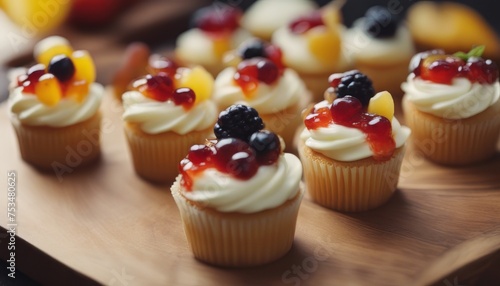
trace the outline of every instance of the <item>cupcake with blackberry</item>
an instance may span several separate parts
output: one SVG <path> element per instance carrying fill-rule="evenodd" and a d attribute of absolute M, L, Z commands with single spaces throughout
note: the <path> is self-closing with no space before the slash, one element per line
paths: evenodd
<path fill-rule="evenodd" d="M 286 1 L 278 0 L 261 0 L 255 2 L 245 13 L 242 20 L 242 26 L 250 32 L 256 37 L 269 41 L 271 39 L 273 32 L 287 24 L 294 19 L 309 13 L 319 8 L 314 1 L 308 0 L 290 0 Z"/>
<path fill-rule="evenodd" d="M 313 95 L 315 101 L 322 100 L 324 91 L 328 86 L 327 80 L 329 75 L 336 72 L 341 72 L 349 69 L 351 65 L 350 60 L 345 53 L 342 40 L 345 28 L 341 24 L 340 6 L 330 4 L 305 16 L 299 17 L 287 25 L 279 29 L 273 34 L 272 43 L 280 47 L 283 53 L 283 60 L 284 64 L 297 72 Z"/>
<path fill-rule="evenodd" d="M 229 63 L 234 65 L 223 70 L 217 77 L 215 81 L 214 100 L 222 110 L 233 104 L 244 104 L 256 109 L 265 123 L 268 129 L 282 136 L 287 146 L 291 147 L 297 127 L 301 124 L 301 111 L 311 102 L 311 95 L 296 72 L 284 66 L 281 57 L 281 50 L 276 46 L 255 38 L 246 41 L 236 50 L 225 56 L 230 58 Z"/>
<path fill-rule="evenodd" d="M 215 76 L 224 68 L 222 58 L 225 52 L 235 48 L 242 42 L 250 36 L 250 33 L 240 27 L 240 19 L 243 13 L 238 8 L 226 5 L 217 4 L 203 8 L 196 12 L 192 20 L 192 28 L 180 35 L 177 39 L 175 54 L 180 63 L 187 66 L 196 65 L 201 65 Z"/>
<path fill-rule="evenodd" d="M 496 64 L 490 60 L 481 57 L 484 47 L 479 46 L 467 53 L 446 54 L 440 50 L 434 50 L 417 54 L 412 60 L 410 65 L 411 73 L 401 87 L 405 92 L 403 103 L 406 123 L 413 129 L 413 145 L 429 159 L 440 164 L 453 165 L 464 165 L 471 164 L 488 159 L 497 152 L 497 146 L 500 130 L 500 88 L 498 78 L 499 73 Z"/>
<path fill-rule="evenodd" d="M 370 79 L 357 71 L 352 71 L 342 74 L 333 74 L 329 80 L 331 86 L 328 91 L 330 100 L 325 100 L 318 103 L 307 113 L 304 122 L 306 127 L 301 134 L 299 142 L 299 153 L 304 169 L 304 176 L 306 187 L 313 200 L 320 205 L 339 211 L 354 212 L 365 211 L 378 207 L 387 201 L 396 189 L 406 141 L 410 133 L 409 129 L 402 126 L 394 116 L 394 103 L 390 93 L 386 91 L 375 94 Z"/>
<path fill-rule="evenodd" d="M 370 77 L 376 90 L 387 90 L 394 96 L 402 96 L 400 84 L 406 77 L 408 64 L 415 52 L 411 35 L 407 27 L 401 23 L 401 19 L 396 14 L 391 14 L 387 8 L 380 6 L 374 6 L 367 11 L 364 17 L 357 20 L 346 34 L 346 47 L 352 57 L 355 67 L 363 73 Z"/>
<path fill-rule="evenodd" d="M 101 118 L 99 110 L 104 91 L 103 86 L 95 82 L 96 73 L 94 63 L 88 52 L 83 50 L 74 50 L 65 38 L 54 36 L 40 41 L 35 47 L 34 56 L 38 63 L 21 73 L 15 80 L 10 89 L 9 105 L 11 121 L 17 136 L 21 154 L 23 160 L 39 168 L 58 172 L 62 169 L 82 167 L 96 160 L 100 153 L 100 124 Z M 77 154 L 80 160 L 76 162 L 72 158 L 73 153 Z"/>
<path fill-rule="evenodd" d="M 217 107 L 211 99 L 213 78 L 206 70 L 198 66 L 193 68 L 174 68 L 169 72 L 163 72 L 147 75 L 135 81 L 132 85 L 132 90 L 124 93 L 122 97 L 124 109 L 123 119 L 125 123 L 125 131 L 132 157 L 135 171 L 138 175 L 147 180 L 157 183 L 172 183 L 178 173 L 176 167 L 191 145 L 201 142 L 212 134 L 212 127 L 217 118 Z"/>
<path fill-rule="evenodd" d="M 179 165 L 180 173 L 171 190 L 181 215 L 187 240 L 195 257 L 200 260 L 211 264 L 232 267 L 240 267 L 260 265 L 277 260 L 288 252 L 293 242 L 298 211 L 303 194 L 300 184 L 302 169 L 299 159 L 291 154 L 283 153 L 278 134 L 261 129 L 265 126 L 254 108 L 242 105 L 234 105 L 221 112 L 213 131 L 218 138 L 206 141 L 205 145 L 194 145 Z"/>

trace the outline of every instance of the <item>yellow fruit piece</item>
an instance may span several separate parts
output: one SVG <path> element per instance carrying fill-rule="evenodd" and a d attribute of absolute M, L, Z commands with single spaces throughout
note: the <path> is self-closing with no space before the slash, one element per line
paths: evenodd
<path fill-rule="evenodd" d="M 214 52 L 217 58 L 222 59 L 225 53 L 230 50 L 231 46 L 230 42 L 228 37 L 218 37 L 213 40 L 213 46 Z"/>
<path fill-rule="evenodd" d="M 83 102 L 89 92 L 89 84 L 84 80 L 80 80 L 76 81 L 73 81 L 68 84 L 66 92 L 66 97 L 70 97 L 75 99 L 78 102 Z"/>
<path fill-rule="evenodd" d="M 322 8 L 322 19 L 325 24 L 328 28 L 328 29 L 333 30 L 337 29 L 340 23 L 342 23 L 342 18 L 341 9 L 345 2 L 345 0 L 339 0 L 341 1 L 336 0 L 338 1 L 333 1 L 326 5 Z"/>
<path fill-rule="evenodd" d="M 79 50 L 72 53 L 71 58 L 75 67 L 75 74 L 74 76 L 75 80 L 84 80 L 88 83 L 93 83 L 96 78 L 96 70 L 94 62 L 88 51 L 83 50 Z"/>
<path fill-rule="evenodd" d="M 484 56 L 489 57 L 497 57 L 500 52 L 500 39 L 495 31 L 481 15 L 473 9 L 465 5 L 457 3 L 449 2 L 436 3 L 429 1 L 424 1 L 413 4 L 408 12 L 408 26 L 416 43 L 428 47 L 444 49 L 446 52 L 451 53 L 458 51 L 469 51 L 473 46 L 486 45 Z"/>
<path fill-rule="evenodd" d="M 18 0 L 14 1 L 10 0 L 0 0 L 0 6 L 14 23 L 23 29 L 25 36 L 33 37 L 34 36 L 44 34 L 48 32 L 63 23 L 67 17 L 73 1 L 52 1 L 30 0 Z"/>
<path fill-rule="evenodd" d="M 61 100 L 62 96 L 62 90 L 60 85 L 58 81 L 53 74 L 47 73 L 40 77 L 39 81 L 35 87 L 35 92 L 39 100 L 44 104 L 50 106 L 54 106 Z"/>
<path fill-rule="evenodd" d="M 181 74 L 176 75 L 176 88 L 187 87 L 191 89 L 195 92 L 196 98 L 196 103 L 210 98 L 213 92 L 214 80 L 213 76 L 206 70 L 200 66 L 196 66 L 191 69 L 181 69 Z"/>
<path fill-rule="evenodd" d="M 391 95 L 388 91 L 383 91 L 378 93 L 370 99 L 368 107 L 368 113 L 376 114 L 385 117 L 391 121 L 392 121 L 394 114 L 394 103 L 393 99 Z"/>
<path fill-rule="evenodd" d="M 71 47 L 63 45 L 58 45 L 50 48 L 44 52 L 38 55 L 37 60 L 38 62 L 43 64 L 47 66 L 49 65 L 50 61 L 54 56 L 58 55 L 63 54 L 67 56 L 70 56 L 73 52 Z"/>
<path fill-rule="evenodd" d="M 312 29 L 307 32 L 308 46 L 312 54 L 319 60 L 323 62 L 335 64 L 339 60 L 341 51 L 341 43 L 338 31 L 337 29 L 332 30 L 319 26 Z"/>
<path fill-rule="evenodd" d="M 62 37 L 58 36 L 50 36 L 40 41 L 35 45 L 34 50 L 34 57 L 38 62 L 48 66 L 51 59 L 55 56 L 61 54 L 68 56 L 70 56 L 73 50 L 68 40 Z"/>

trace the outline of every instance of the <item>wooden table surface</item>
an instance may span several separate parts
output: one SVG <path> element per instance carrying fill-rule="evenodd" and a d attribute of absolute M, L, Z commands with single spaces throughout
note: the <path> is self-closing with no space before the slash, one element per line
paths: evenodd
<path fill-rule="evenodd" d="M 96 165 L 72 174 L 66 174 L 61 181 L 51 173 L 41 173 L 21 160 L 14 132 L 10 125 L 6 104 L 0 105 L 0 130 L 4 131 L 0 145 L 0 173 L 6 176 L 8 170 L 16 170 L 18 175 L 16 267 L 37 281 L 49 285 L 266 285 L 483 285 L 500 284 L 500 278 L 494 271 L 500 267 L 500 153 L 481 165 L 461 168 L 448 168 L 428 163 L 409 147 L 404 161 L 398 189 L 390 202 L 375 210 L 357 214 L 338 213 L 318 206 L 306 195 L 301 206 L 294 245 L 288 254 L 274 263 L 249 269 L 227 269 L 215 267 L 199 262 L 192 257 L 185 239 L 178 211 L 167 186 L 152 185 L 138 178 L 133 170 L 120 119 L 121 105 L 108 95 L 102 106 L 106 127 L 102 135 L 102 158 Z M 107 82 L 120 60 L 126 42 L 140 39 L 154 44 L 154 36 L 143 32 L 170 25 L 169 21 L 160 22 L 145 18 L 108 39 L 110 31 L 96 35 L 76 34 L 64 29 L 60 34 L 67 35 L 76 47 L 88 49 L 96 55 L 100 82 Z M 179 4 L 186 1 L 169 1 L 177 7 L 160 5 L 157 0 L 155 6 L 146 5 L 130 13 L 135 17 L 145 11 L 160 11 L 180 18 L 192 9 L 193 2 L 186 6 Z M 7 260 L 7 240 L 0 236 L 1 258 Z M 0 196 L 0 212 L 6 214 L 7 194 Z M 0 227 L 7 228 L 7 215 L 0 215 Z M 129 23 L 123 19 L 119 27 Z"/>

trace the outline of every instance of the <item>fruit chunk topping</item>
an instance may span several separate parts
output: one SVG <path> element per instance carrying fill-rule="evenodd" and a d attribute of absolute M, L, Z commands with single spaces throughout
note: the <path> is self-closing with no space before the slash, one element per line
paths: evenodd
<path fill-rule="evenodd" d="M 231 33 L 239 27 L 239 23 L 242 15 L 242 11 L 238 8 L 227 5 L 211 5 L 213 6 L 206 7 L 199 10 L 195 13 L 192 19 L 192 26 L 200 29 L 205 32 L 213 34 L 220 34 Z"/>
<path fill-rule="evenodd" d="M 423 79 L 442 84 L 452 84 L 453 79 L 460 77 L 469 79 L 472 83 L 489 84 L 493 84 L 499 79 L 499 73 L 497 65 L 489 59 L 483 59 L 481 56 L 484 50 L 484 46 L 478 46 L 467 53 L 459 52 L 452 55 L 447 55 L 441 50 L 433 50 L 419 53 L 414 56 L 410 63 L 410 70 L 415 76 L 419 76 Z"/>
<path fill-rule="evenodd" d="M 380 6 L 374 6 L 366 11 L 365 15 L 365 19 L 362 27 L 365 33 L 370 36 L 374 38 L 380 39 L 389 38 L 394 36 L 397 30 L 399 21 L 395 14 L 391 14 L 391 13 L 386 7 Z"/>
<path fill-rule="evenodd" d="M 263 129 L 264 125 L 257 112 L 253 108 L 243 105 L 234 105 L 220 113 L 218 121 L 213 129 L 218 140 L 209 141 L 204 145 L 195 145 L 191 147 L 186 158 L 181 161 L 179 165 L 179 169 L 182 176 L 181 183 L 186 190 L 191 191 L 194 177 L 205 169 L 212 168 L 238 179 L 246 180 L 254 176 L 258 170 L 259 166 L 266 165 L 271 165 L 276 163 L 282 151 L 280 138 L 276 134 Z"/>
<path fill-rule="evenodd" d="M 54 106 L 63 98 L 70 97 L 80 102 L 84 100 L 89 91 L 89 87 L 95 80 L 95 66 L 91 57 L 87 51 L 74 51 L 64 38 L 57 37 L 50 37 L 40 42 L 35 49 L 35 56 L 40 63 L 35 65 L 28 69 L 26 74 L 19 76 L 16 84 L 22 88 L 23 92 L 35 94 L 42 103 L 50 106 Z"/>
<path fill-rule="evenodd" d="M 238 64 L 236 73 L 234 75 L 234 79 L 237 84 L 241 87 L 243 91 L 246 96 L 251 96 L 253 92 L 257 89 L 259 82 L 262 82 L 269 85 L 273 84 L 277 81 L 280 76 L 280 71 L 277 65 L 272 61 L 268 59 L 264 58 L 254 58 L 245 60 Z"/>
<path fill-rule="evenodd" d="M 382 161 L 390 158 L 395 150 L 395 142 L 392 135 L 392 123 L 388 118 L 380 114 L 368 113 L 360 101 L 355 97 L 349 95 L 335 99 L 331 105 L 315 109 L 314 107 L 305 119 L 305 125 L 310 131 L 322 127 L 327 127 L 331 124 L 336 124 L 347 127 L 359 129 L 366 134 L 367 141 L 373 153 L 374 159 Z M 387 114 L 394 114 L 393 105 L 387 105 L 387 96 L 391 97 L 387 91 L 382 94 L 376 96 L 374 101 L 369 103 L 376 105 L 369 110 L 380 110 Z"/>
<path fill-rule="evenodd" d="M 372 81 L 365 75 L 356 70 L 352 70 L 344 73 L 337 73 L 330 75 L 328 80 L 331 88 L 333 88 L 338 98 L 341 98 L 348 95 L 355 97 L 360 101 L 363 107 L 367 107 L 370 100 L 375 94 L 375 91 L 372 84 Z"/>
<path fill-rule="evenodd" d="M 273 44 L 269 43 L 257 38 L 251 38 L 242 43 L 236 52 L 236 56 L 237 58 L 235 66 L 243 60 L 246 60 L 254 58 L 266 58 L 270 60 L 277 66 L 280 71 L 280 74 L 282 74 L 285 67 L 282 60 L 282 53 L 281 49 L 277 46 Z"/>

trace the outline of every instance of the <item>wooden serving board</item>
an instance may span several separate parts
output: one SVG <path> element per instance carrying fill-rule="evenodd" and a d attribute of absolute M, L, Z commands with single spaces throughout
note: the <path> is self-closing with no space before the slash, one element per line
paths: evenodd
<path fill-rule="evenodd" d="M 0 128 L 3 134 L 0 146 L 0 172 L 6 181 L 8 169 L 17 171 L 17 227 L 16 255 L 17 267 L 35 280 L 48 285 L 82 285 L 95 284 L 118 285 L 402 285 L 471 285 L 478 281 L 492 281 L 488 271 L 500 265 L 500 154 L 480 166 L 461 168 L 447 168 L 434 165 L 422 159 L 411 149 L 407 150 L 399 187 L 392 199 L 385 205 L 375 210 L 357 214 L 338 213 L 316 205 L 306 195 L 300 209 L 294 245 L 288 254 L 274 263 L 249 269 L 225 269 L 204 264 L 194 259 L 185 239 L 178 211 L 167 186 L 152 185 L 138 178 L 134 173 L 122 128 L 120 104 L 109 94 L 103 103 L 104 126 L 102 136 L 102 158 L 96 165 L 81 171 L 64 175 L 61 181 L 52 173 L 42 173 L 21 161 L 14 132 L 10 125 L 6 103 L 0 107 Z M 6 209 L 8 197 L 0 194 L 0 226 L 7 229 Z M 7 260 L 6 239 L 2 239 L 1 256 Z M 456 279 L 461 284 L 453 284 Z"/>

